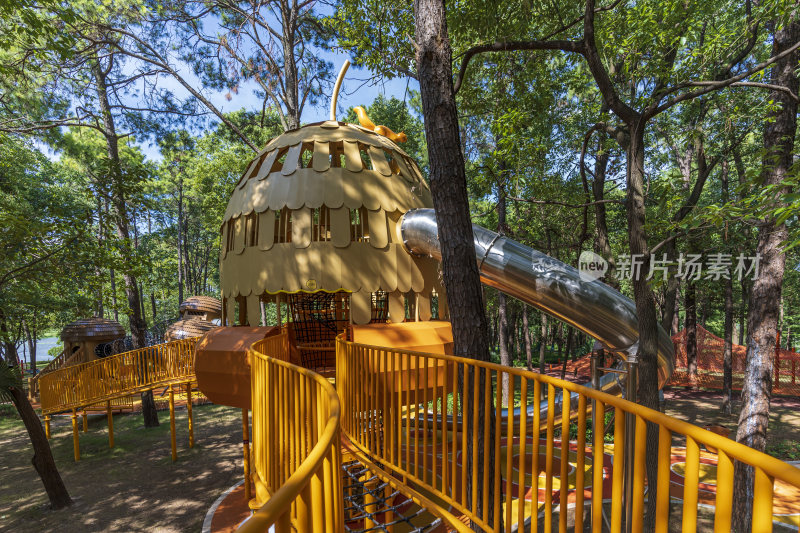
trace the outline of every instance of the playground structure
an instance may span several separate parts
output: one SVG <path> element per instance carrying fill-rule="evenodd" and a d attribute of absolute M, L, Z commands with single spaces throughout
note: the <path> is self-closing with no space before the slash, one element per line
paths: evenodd
<path fill-rule="evenodd" d="M 44 418 L 46 435 L 50 439 L 50 422 L 53 415 L 64 412 L 71 413 L 72 421 L 74 454 L 75 462 L 80 460 L 79 434 L 77 419 L 82 412 L 84 433 L 87 429 L 87 412 L 91 410 L 101 410 L 107 413 L 109 448 L 114 448 L 113 411 L 122 408 L 132 408 L 132 395 L 149 390 L 167 387 L 169 391 L 172 452 L 173 461 L 177 459 L 174 414 L 174 395 L 176 389 L 186 394 L 189 420 L 189 447 L 194 445 L 192 412 L 192 389 L 195 383 L 194 360 L 194 345 L 197 339 L 184 339 L 128 352 L 80 364 L 67 366 L 42 376 L 40 386 L 41 405 Z"/>
<path fill-rule="evenodd" d="M 191 296 L 179 305 L 180 319 L 171 325 L 165 333 L 165 341 L 177 340 L 198 337 L 210 330 L 216 328 L 221 317 L 222 305 L 218 299 L 206 296 Z"/>
<path fill-rule="evenodd" d="M 97 317 L 92 317 L 75 321 L 64 326 L 60 334 L 60 338 L 63 343 L 63 350 L 44 368 L 29 379 L 29 395 L 34 398 L 39 392 L 39 383 L 41 376 L 51 372 L 65 367 L 95 360 L 116 353 L 114 342 L 124 338 L 125 331 L 121 324 L 113 320 Z"/>
<path fill-rule="evenodd" d="M 342 124 L 332 119 L 290 131 L 270 141 L 249 166 L 234 189 L 221 229 L 222 327 L 206 333 L 200 342 L 178 341 L 64 369 L 42 380 L 43 401 L 48 413 L 71 410 L 77 452 L 77 409 L 155 386 L 184 386 L 195 380 L 212 401 L 242 409 L 245 500 L 253 512 L 240 531 L 313 531 L 443 529 L 466 531 L 469 520 L 487 532 L 540 526 L 546 531 L 591 525 L 593 531 L 642 530 L 645 504 L 645 436 L 648 422 L 658 427 L 658 475 L 648 483 L 657 488 L 656 531 L 666 533 L 676 484 L 671 469 L 676 450 L 683 449 L 681 522 L 684 531 L 696 530 L 699 503 L 715 505 L 714 531 L 730 531 L 734 459 L 755 467 L 754 531 L 770 531 L 774 521 L 793 514 L 800 490 L 800 470 L 716 434 L 635 404 L 637 321 L 634 303 L 598 281 L 582 281 L 576 270 L 507 238 L 475 226 L 475 256 L 483 281 L 585 331 L 621 360 L 603 376 L 595 360 L 591 388 L 523 370 L 453 356 L 447 299 L 438 275 L 438 232 L 428 187 L 414 161 L 388 137 L 385 126 Z M 659 383 L 663 386 L 674 370 L 672 342 L 662 331 L 659 344 Z M 261 303 L 275 307 L 276 324 L 261 324 Z M 702 447 L 716 450 L 716 470 L 710 473 Z M 613 425 L 604 421 L 606 410 L 614 413 Z M 606 431 L 613 431 L 613 444 L 604 443 Z M 712 481 L 717 487 L 711 496 L 706 488 Z M 252 445 L 248 411 L 252 412 Z"/>

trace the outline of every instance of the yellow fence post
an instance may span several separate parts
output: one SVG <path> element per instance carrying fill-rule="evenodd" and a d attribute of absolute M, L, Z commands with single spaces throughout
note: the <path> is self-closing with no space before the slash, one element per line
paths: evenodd
<path fill-rule="evenodd" d="M 106 401 L 106 405 L 108 428 L 109 448 L 114 448 L 114 439 L 113 418 L 113 414 L 110 401 Z"/>
<path fill-rule="evenodd" d="M 169 398 L 170 420 L 171 442 L 171 454 L 172 460 L 174 463 L 177 459 L 176 437 L 175 424 L 174 397 L 174 389 L 170 384 L 169 389 Z"/>
<path fill-rule="evenodd" d="M 192 410 L 192 387 L 191 382 L 187 382 L 186 387 L 187 414 L 188 420 L 189 444 L 190 449 L 194 447 L 193 415 Z"/>
<path fill-rule="evenodd" d="M 48 414 L 46 417 L 45 415 L 45 430 L 46 438 L 49 440 L 51 437 L 51 429 L 50 424 L 51 418 Z"/>
<path fill-rule="evenodd" d="M 77 463 L 80 459 L 79 438 L 79 434 L 77 418 L 77 413 L 75 409 L 73 409 L 71 419 L 72 421 L 73 435 L 74 459 Z"/>
<path fill-rule="evenodd" d="M 243 450 L 243 464 L 244 476 L 245 498 L 248 502 L 251 498 L 251 491 L 250 462 L 249 430 L 249 423 L 248 410 L 243 407 L 242 412 Z"/>
<path fill-rule="evenodd" d="M 87 412 L 84 408 L 82 415 L 82 428 L 84 433 L 88 432 L 88 421 Z"/>

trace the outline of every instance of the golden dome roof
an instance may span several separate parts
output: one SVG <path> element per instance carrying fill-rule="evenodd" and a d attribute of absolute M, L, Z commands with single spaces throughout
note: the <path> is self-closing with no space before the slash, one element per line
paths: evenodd
<path fill-rule="evenodd" d="M 232 306 L 235 298 L 247 298 L 248 317 L 259 318 L 258 297 L 282 292 L 347 291 L 352 293 L 351 315 L 356 323 L 369 323 L 371 294 L 377 291 L 390 293 L 390 306 L 398 316 L 404 293 L 412 292 L 425 301 L 421 307 L 423 316 L 430 316 L 429 302 L 431 293 L 443 294 L 438 274 L 438 265 L 433 259 L 413 257 L 403 249 L 397 225 L 402 214 L 413 208 L 433 207 L 430 190 L 417 165 L 410 156 L 391 140 L 360 126 L 333 121 L 307 125 L 272 139 L 250 164 L 235 187 L 228 205 L 221 230 L 221 292 L 226 305 Z"/>

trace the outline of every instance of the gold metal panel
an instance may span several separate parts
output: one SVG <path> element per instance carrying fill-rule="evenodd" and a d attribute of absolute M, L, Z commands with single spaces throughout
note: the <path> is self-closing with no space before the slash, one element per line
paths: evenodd
<path fill-rule="evenodd" d="M 284 207 L 286 207 L 286 202 L 293 179 L 294 178 L 277 175 L 272 179 L 266 181 L 269 183 L 268 195 L 269 201 L 269 208 L 275 211 L 278 211 Z"/>
<path fill-rule="evenodd" d="M 243 199 L 241 203 L 241 215 L 247 215 L 253 212 L 254 196 L 254 190 L 253 185 L 259 182 L 250 179 L 242 189 L 245 193 Z"/>
<path fill-rule="evenodd" d="M 227 255 L 227 239 L 228 225 L 226 222 L 222 227 L 220 231 L 220 260 L 224 259 Z"/>
<path fill-rule="evenodd" d="M 341 282 L 341 275 L 342 265 L 341 260 L 334 247 L 331 243 L 318 243 L 315 247 L 320 250 L 320 259 L 325 262 L 320 270 L 321 283 L 320 287 L 330 291 L 334 291 L 344 287 Z"/>
<path fill-rule="evenodd" d="M 422 269 L 422 264 L 427 260 L 424 258 L 411 257 L 410 265 L 411 283 L 411 290 L 418 292 L 422 292 L 425 287 L 425 281 Z"/>
<path fill-rule="evenodd" d="M 386 194 L 387 188 L 383 182 L 384 178 L 374 171 L 366 170 L 359 175 L 360 180 L 348 180 L 348 183 L 352 183 L 355 187 L 352 188 L 344 187 L 351 194 L 346 194 L 346 199 L 345 204 L 349 207 L 357 208 L 363 206 L 370 210 L 374 210 L 384 208 L 384 204 L 390 204 L 394 203 L 390 196 Z"/>
<path fill-rule="evenodd" d="M 411 257 L 401 246 L 395 245 L 395 252 L 397 259 L 397 289 L 404 293 L 411 290 L 411 266 L 412 262 Z"/>
<path fill-rule="evenodd" d="M 341 124 L 335 129 L 329 129 L 316 125 L 311 125 L 285 133 L 269 142 L 262 152 L 289 146 L 302 142 L 317 140 L 325 142 L 334 142 L 346 140 L 357 141 L 366 144 L 383 147 L 409 156 L 400 146 L 383 136 L 355 124 Z"/>
<path fill-rule="evenodd" d="M 363 242 L 351 244 L 351 248 L 355 248 L 355 252 L 361 259 L 359 263 L 360 277 L 360 290 L 372 292 L 379 290 L 380 286 L 380 273 L 382 261 L 382 257 L 385 253 L 372 247 L 369 243 Z"/>
<path fill-rule="evenodd" d="M 323 176 L 324 204 L 332 208 L 342 207 L 344 198 L 343 187 L 344 181 L 349 181 L 345 170 L 340 168 L 332 168 L 320 175 Z"/>
<path fill-rule="evenodd" d="M 361 289 L 360 280 L 361 282 L 361 275 L 359 251 L 357 247 L 350 246 L 345 248 L 336 248 L 336 253 L 339 257 L 342 265 L 341 274 L 341 278 L 342 288 L 355 292 Z"/>
<path fill-rule="evenodd" d="M 267 156 L 264 162 L 261 166 L 255 178 L 256 180 L 260 181 L 266 179 L 270 175 L 270 171 L 276 159 L 278 154 L 278 150 L 272 150 Z"/>
<path fill-rule="evenodd" d="M 393 160 L 397 163 L 400 173 L 405 180 L 409 182 L 414 182 L 416 180 L 414 175 L 408 167 L 404 157 L 398 154 L 396 154 Z"/>
<path fill-rule="evenodd" d="M 255 157 L 252 161 L 247 168 L 243 173 L 236 185 L 237 188 L 241 188 L 248 181 L 256 167 L 261 159 L 261 157 Z"/>
<path fill-rule="evenodd" d="M 424 321 L 430 320 L 432 315 L 431 311 L 430 302 L 430 293 L 417 293 L 417 309 L 419 320 Z"/>
<path fill-rule="evenodd" d="M 389 294 L 389 320 L 394 323 L 399 323 L 405 321 L 405 304 L 404 295 L 398 291 L 394 291 Z"/>
<path fill-rule="evenodd" d="M 370 146 L 369 150 L 369 154 L 372 161 L 373 168 L 385 177 L 391 176 L 392 172 L 383 149 L 376 146 Z"/>
<path fill-rule="evenodd" d="M 229 297 L 226 302 L 227 306 L 227 325 L 234 325 L 235 321 L 235 298 Z"/>
<path fill-rule="evenodd" d="M 236 254 L 240 254 L 244 251 L 245 247 L 245 223 L 244 217 L 240 216 L 235 219 L 234 226 L 235 226 L 234 243 L 234 251 Z"/>
<path fill-rule="evenodd" d="M 284 202 L 284 205 L 290 209 L 294 210 L 302 208 L 305 204 L 307 185 L 307 177 L 311 174 L 316 174 L 313 170 L 306 168 L 300 168 L 289 178 L 284 178 L 284 180 L 289 181 L 289 185 Z"/>
<path fill-rule="evenodd" d="M 305 248 L 309 246 L 311 241 L 311 211 L 307 207 L 292 211 L 292 244 L 294 244 L 295 248 Z"/>
<path fill-rule="evenodd" d="M 357 142 L 345 140 L 343 143 L 343 148 L 345 156 L 345 167 L 348 171 L 357 173 L 363 169 L 363 162 L 360 155 L 358 144 Z"/>
<path fill-rule="evenodd" d="M 247 307 L 247 317 L 249 325 L 253 327 L 257 327 L 261 325 L 261 314 L 260 309 L 259 296 L 252 294 L 246 297 Z"/>
<path fill-rule="evenodd" d="M 350 314 L 352 321 L 356 324 L 368 324 L 371 319 L 371 293 L 363 290 L 362 291 L 351 293 L 350 310 Z"/>
<path fill-rule="evenodd" d="M 331 225 L 331 232 L 332 242 L 335 247 L 340 248 L 349 246 L 351 242 L 350 233 L 350 213 L 348 208 L 342 207 L 335 209 L 330 209 Z"/>
<path fill-rule="evenodd" d="M 288 176 L 295 172 L 299 167 L 300 154 L 303 146 L 301 142 L 290 147 L 287 154 L 281 170 L 281 175 Z"/>
<path fill-rule="evenodd" d="M 381 289 L 388 292 L 391 292 L 397 289 L 397 260 L 396 251 L 397 245 L 392 244 L 387 251 L 383 254 L 380 272 L 381 280 Z"/>
<path fill-rule="evenodd" d="M 305 197 L 305 206 L 313 208 L 318 208 L 324 204 L 324 175 L 309 169 L 304 169 L 297 173 L 303 172 L 305 179 L 305 187 L 304 191 Z"/>
<path fill-rule="evenodd" d="M 375 248 L 381 249 L 386 247 L 388 243 L 388 228 L 386 212 L 380 209 L 376 210 L 368 210 L 368 222 L 370 233 L 370 244 Z"/>
<path fill-rule="evenodd" d="M 329 143 L 322 141 L 314 141 L 313 166 L 313 170 L 320 172 L 327 171 L 330 167 L 330 160 Z"/>
<path fill-rule="evenodd" d="M 271 249 L 274 243 L 275 212 L 268 210 L 258 214 L 258 248 L 265 251 Z"/>
<path fill-rule="evenodd" d="M 252 200 L 253 210 L 259 213 L 267 210 L 269 206 L 270 190 L 273 184 L 277 180 L 271 179 L 272 180 L 260 181 L 253 181 L 252 190 Z"/>

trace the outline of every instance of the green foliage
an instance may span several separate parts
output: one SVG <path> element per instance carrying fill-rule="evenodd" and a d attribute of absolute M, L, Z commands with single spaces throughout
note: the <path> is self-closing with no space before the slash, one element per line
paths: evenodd
<path fill-rule="evenodd" d="M 363 106 L 373 123 L 377 125 L 385 125 L 397 133 L 404 132 L 407 137 L 407 142 L 400 144 L 401 148 L 409 154 L 417 163 L 423 171 L 423 174 L 427 176 L 428 170 L 428 157 L 423 124 L 418 115 L 411 113 L 405 103 L 393 96 L 388 98 L 381 94 L 368 106 Z M 348 108 L 345 120 L 347 122 L 358 124 L 358 120 L 353 108 Z"/>

